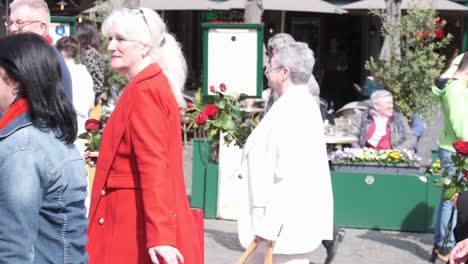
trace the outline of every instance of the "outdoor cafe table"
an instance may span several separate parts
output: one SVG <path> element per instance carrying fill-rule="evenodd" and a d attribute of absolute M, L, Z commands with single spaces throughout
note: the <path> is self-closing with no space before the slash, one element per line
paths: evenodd
<path fill-rule="evenodd" d="M 327 146 L 328 151 L 332 151 L 335 149 L 340 150 L 342 149 L 342 145 L 349 144 L 353 144 L 358 142 L 358 140 L 356 137 L 352 136 L 345 136 L 329 135 L 325 135 L 325 139 Z"/>

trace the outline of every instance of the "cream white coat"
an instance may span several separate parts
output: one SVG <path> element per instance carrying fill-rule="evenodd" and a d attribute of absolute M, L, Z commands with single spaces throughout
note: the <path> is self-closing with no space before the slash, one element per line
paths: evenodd
<path fill-rule="evenodd" d="M 238 222 L 239 239 L 243 246 L 247 247 L 256 235 L 275 241 L 273 252 L 277 254 L 302 254 L 310 252 L 317 248 L 323 239 L 332 240 L 333 210 L 333 196 L 324 135 L 323 124 L 318 106 L 316 102 L 304 84 L 290 88 L 278 99 L 249 137 L 244 149 L 241 167 L 240 180 L 242 184 L 240 212 Z"/>

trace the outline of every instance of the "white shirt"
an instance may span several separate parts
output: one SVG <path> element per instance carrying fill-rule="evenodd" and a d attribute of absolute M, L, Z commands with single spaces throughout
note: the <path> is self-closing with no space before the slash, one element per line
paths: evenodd
<path fill-rule="evenodd" d="M 91 76 L 84 65 L 81 64 L 67 63 L 67 66 L 70 72 L 71 77 L 72 81 L 73 101 L 73 105 L 75 109 L 77 115 L 78 135 L 85 132 L 85 123 L 89 116 L 89 112 L 91 108 L 94 104 L 94 100 L 95 96 L 93 88 L 93 81 Z M 80 151 L 80 153 L 84 153 L 84 142 L 78 141 L 74 143 Z"/>
<path fill-rule="evenodd" d="M 368 140 L 368 143 L 374 147 L 376 147 L 379 143 L 381 139 L 381 138 L 385 136 L 387 132 L 387 129 L 388 117 L 384 117 L 374 114 L 372 114 L 374 120 L 375 126 L 375 128 L 374 132 Z"/>

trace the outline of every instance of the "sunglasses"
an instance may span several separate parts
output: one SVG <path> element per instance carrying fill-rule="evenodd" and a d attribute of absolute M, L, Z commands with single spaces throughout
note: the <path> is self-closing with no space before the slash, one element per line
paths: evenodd
<path fill-rule="evenodd" d="M 134 8 L 136 9 L 128 9 L 131 14 L 140 15 L 142 16 L 144 21 L 148 28 L 150 32 L 150 34 L 152 34 L 150 26 L 146 18 L 145 14 L 143 10 L 139 8 Z M 164 37 L 161 41 L 160 46 L 161 48 L 165 43 L 165 39 Z"/>

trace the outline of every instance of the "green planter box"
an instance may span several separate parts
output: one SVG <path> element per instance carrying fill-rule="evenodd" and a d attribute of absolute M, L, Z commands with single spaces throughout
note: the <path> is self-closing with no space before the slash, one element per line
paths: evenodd
<path fill-rule="evenodd" d="M 335 224 L 346 227 L 393 230 L 419 232 L 429 232 L 433 231 L 436 207 L 440 198 L 440 190 L 433 186 L 434 176 L 423 176 L 417 175 L 418 168 L 404 167 L 390 167 L 339 165 L 333 165 L 331 170 L 334 198 Z"/>
<path fill-rule="evenodd" d="M 192 175 L 192 186 L 191 207 L 203 209 L 205 218 L 216 218 L 217 212 L 218 179 L 218 164 L 210 162 L 210 157 L 211 141 L 204 139 L 193 139 L 193 152 Z"/>

